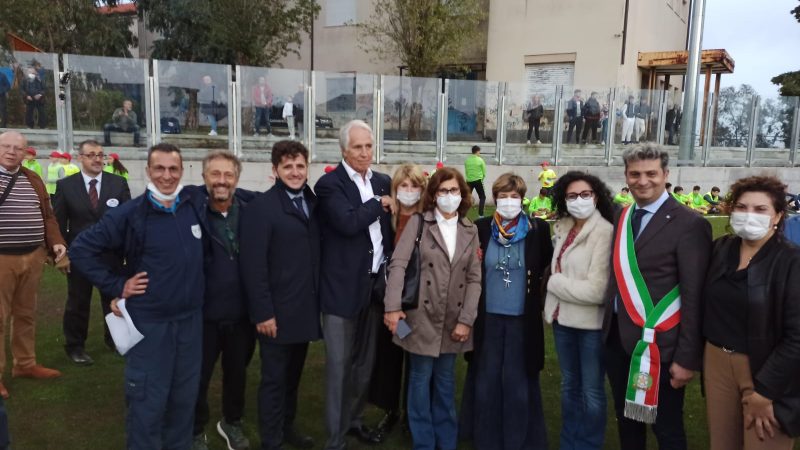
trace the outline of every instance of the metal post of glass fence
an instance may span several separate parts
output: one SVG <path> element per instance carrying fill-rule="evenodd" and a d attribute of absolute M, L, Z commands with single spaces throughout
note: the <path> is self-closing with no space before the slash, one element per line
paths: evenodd
<path fill-rule="evenodd" d="M 152 102 L 151 100 L 152 108 L 154 130 L 153 137 L 153 144 L 160 143 L 161 139 L 160 103 L 158 60 L 152 60 L 153 73 L 150 79 Z"/>
<path fill-rule="evenodd" d="M 666 99 L 667 90 L 659 91 L 659 105 L 660 105 L 657 118 L 657 127 L 656 140 L 659 145 L 663 144 L 664 140 L 664 124 L 667 104 Z"/>
<path fill-rule="evenodd" d="M 614 131 L 616 120 L 616 107 L 615 103 L 616 95 L 616 88 L 612 88 L 610 94 L 610 99 L 608 109 L 606 127 L 606 136 L 604 140 L 605 150 L 604 159 L 606 166 L 610 166 L 613 158 L 612 154 L 612 150 Z"/>
<path fill-rule="evenodd" d="M 554 166 L 559 164 L 560 151 L 563 127 L 563 86 L 556 86 L 554 117 L 553 122 L 553 133 L 551 151 L 551 161 Z"/>
<path fill-rule="evenodd" d="M 373 106 L 372 123 L 373 133 L 375 137 L 374 147 L 375 151 L 374 152 L 377 164 L 381 164 L 382 160 L 383 143 L 382 136 L 382 120 L 381 105 L 382 91 L 383 75 L 373 76 Z"/>
<path fill-rule="evenodd" d="M 495 158 L 498 164 L 502 166 L 504 157 L 504 149 L 506 141 L 506 117 L 505 113 L 506 103 L 506 98 L 508 86 L 508 82 L 500 82 L 498 85 L 498 90 L 496 131 L 496 145 Z"/>
<path fill-rule="evenodd" d="M 241 66 L 237 65 L 235 68 L 235 81 L 230 82 L 231 86 L 232 96 L 230 96 L 232 105 L 229 105 L 233 117 L 235 121 L 235 125 L 228 124 L 235 130 L 235 136 L 233 142 L 233 150 L 235 155 L 241 157 L 243 152 L 242 143 L 242 138 L 241 103 L 242 105 L 241 91 L 242 75 Z"/>
<path fill-rule="evenodd" d="M 315 123 L 314 116 L 312 112 L 311 103 L 313 99 L 311 97 L 310 83 L 311 73 L 310 71 L 303 71 L 303 125 L 304 141 L 308 149 L 311 150 L 311 143 L 313 134 L 309 132 L 312 123 Z"/>
<path fill-rule="evenodd" d="M 232 71 L 230 65 L 225 65 L 226 74 L 227 100 L 226 104 L 228 121 L 228 149 L 232 149 L 236 152 L 235 148 L 236 144 L 236 136 L 238 132 L 236 128 L 236 112 L 233 110 L 235 105 L 234 100 L 234 90 L 232 86 Z"/>
<path fill-rule="evenodd" d="M 64 110 L 64 102 L 59 99 L 59 86 L 60 80 L 63 74 L 59 68 L 58 55 L 54 54 L 52 55 L 53 79 L 53 97 L 55 101 L 56 122 L 57 128 L 58 146 L 61 151 L 68 151 L 66 133 L 67 135 Z"/>
<path fill-rule="evenodd" d="M 438 161 L 445 162 L 447 157 L 447 123 L 448 117 L 447 98 L 449 86 L 449 79 L 438 79 L 438 107 L 436 132 L 438 152 L 439 156 Z"/>
<path fill-rule="evenodd" d="M 153 115 L 152 106 L 153 102 L 152 101 L 152 77 L 149 76 L 149 65 L 146 61 L 142 64 L 143 72 L 142 72 L 144 83 L 144 110 L 146 123 L 144 132 L 145 140 L 150 139 L 149 145 L 151 146 L 155 144 L 155 135 L 154 120 L 155 116 Z"/>
<path fill-rule="evenodd" d="M 715 102 L 715 98 L 713 93 L 709 93 L 706 115 L 706 121 L 704 129 L 706 130 L 701 150 L 702 158 L 702 166 L 706 168 L 711 150 L 712 140 L 713 134 L 712 130 L 713 120 L 713 114 Z"/>
<path fill-rule="evenodd" d="M 57 102 L 62 104 L 62 110 L 64 121 L 63 133 L 66 144 L 62 147 L 64 151 L 72 151 L 74 140 L 72 122 L 72 112 L 71 107 L 72 103 L 71 94 L 71 83 L 67 83 L 64 87 L 64 100 L 61 100 L 60 97 L 55 97 Z M 59 81 L 63 75 L 63 74 L 70 73 L 69 64 L 69 55 L 64 54 L 63 59 L 64 69 L 62 74 L 59 77 Z"/>
<path fill-rule="evenodd" d="M 746 167 L 752 167 L 753 156 L 756 143 L 758 118 L 760 98 L 757 94 L 753 98 L 751 105 L 750 126 L 750 131 L 746 153 Z"/>
<path fill-rule="evenodd" d="M 794 167 L 796 160 L 796 156 L 798 148 L 798 144 L 800 140 L 800 97 L 795 97 L 794 113 L 793 118 L 792 125 L 792 134 L 790 142 L 790 166 Z"/>
<path fill-rule="evenodd" d="M 309 135 L 309 147 L 311 155 L 311 161 L 315 161 L 317 156 L 316 147 L 316 112 L 315 89 L 316 84 L 315 81 L 315 71 L 310 71 L 310 81 L 308 89 L 307 102 L 307 108 L 308 112 L 306 117 L 307 121 L 306 123 Z"/>

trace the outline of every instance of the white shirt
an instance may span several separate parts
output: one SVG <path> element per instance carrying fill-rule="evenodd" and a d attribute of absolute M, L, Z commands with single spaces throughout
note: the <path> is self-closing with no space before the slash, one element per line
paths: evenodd
<path fill-rule="evenodd" d="M 89 193 L 90 188 L 89 184 L 91 180 L 96 179 L 97 181 L 96 188 L 99 199 L 102 177 L 102 170 L 100 174 L 93 178 L 89 176 L 82 171 L 81 170 L 81 174 L 83 178 L 86 191 Z"/>
<path fill-rule="evenodd" d="M 292 117 L 293 115 L 293 104 L 290 102 L 286 102 L 283 107 L 282 116 L 284 119 L 288 117 Z"/>
<path fill-rule="evenodd" d="M 343 159 L 342 164 L 348 174 L 349 178 L 354 182 L 358 189 L 361 197 L 362 203 L 369 201 L 376 201 L 371 184 L 372 173 L 371 169 L 368 169 L 365 178 L 348 165 Z M 384 258 L 384 254 L 382 240 L 383 238 L 379 218 L 377 218 L 368 228 L 373 248 L 373 257 L 372 272 L 377 273 Z"/>
<path fill-rule="evenodd" d="M 649 222 L 661 206 L 666 202 L 669 197 L 669 195 L 666 190 L 665 190 L 658 199 L 651 203 L 647 205 L 639 207 L 637 203 L 637 209 L 643 209 L 649 213 L 643 216 L 642 217 L 638 235 L 634 238 L 638 238 L 642 233 Z"/>
<path fill-rule="evenodd" d="M 435 214 L 440 233 L 442 234 L 449 257 L 449 260 L 452 262 L 454 255 L 456 244 L 457 228 L 459 217 L 457 214 L 453 217 L 447 220 L 436 207 Z"/>

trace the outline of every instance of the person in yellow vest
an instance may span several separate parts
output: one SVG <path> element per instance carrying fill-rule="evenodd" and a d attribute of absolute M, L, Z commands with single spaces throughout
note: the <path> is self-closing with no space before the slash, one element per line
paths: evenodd
<path fill-rule="evenodd" d="M 690 203 L 691 201 L 690 196 L 684 194 L 684 189 L 680 186 L 675 186 L 673 190 L 672 196 L 681 204 L 688 207 L 691 206 Z"/>
<path fill-rule="evenodd" d="M 80 172 L 80 168 L 76 165 L 71 162 L 72 158 L 71 154 L 68 152 L 63 152 L 62 155 L 65 176 L 69 176 Z"/>
<path fill-rule="evenodd" d="M 712 214 L 719 214 L 722 212 L 721 207 L 720 192 L 720 188 L 716 186 L 713 186 L 710 192 L 706 193 L 702 198 L 708 203 L 709 207 L 708 212 Z"/>
<path fill-rule="evenodd" d="M 532 215 L 537 218 L 546 219 L 551 218 L 554 214 L 552 199 L 549 195 L 549 191 L 544 187 L 539 190 L 539 195 L 531 199 L 527 198 L 523 199 L 523 207 L 527 209 L 528 214 Z"/>
<path fill-rule="evenodd" d="M 43 179 L 43 175 L 42 168 L 40 164 L 36 159 L 37 151 L 32 147 L 27 147 L 25 155 L 25 158 L 22 163 L 22 166 L 36 173 L 39 177 Z"/>
<path fill-rule="evenodd" d="M 108 159 L 103 171 L 121 176 L 127 180 L 128 180 L 129 176 L 127 168 L 120 162 L 118 153 L 111 153 L 108 155 Z"/>
<path fill-rule="evenodd" d="M 45 180 L 46 190 L 51 197 L 55 194 L 57 181 L 65 177 L 64 167 L 62 163 L 63 156 L 59 151 L 54 151 L 50 153 L 49 163 L 47 169 L 47 176 Z"/>
<path fill-rule="evenodd" d="M 618 204 L 624 207 L 633 204 L 634 200 L 632 196 L 629 191 L 629 187 L 622 187 L 620 193 L 615 196 L 613 200 L 613 204 Z"/>
<path fill-rule="evenodd" d="M 705 200 L 700 192 L 700 186 L 695 185 L 692 192 L 689 196 L 690 200 L 690 207 L 694 210 L 703 214 L 707 214 L 709 209 L 709 205 Z"/>
<path fill-rule="evenodd" d="M 543 188 L 549 193 L 550 187 L 551 189 L 557 179 L 557 175 L 555 171 L 549 168 L 550 163 L 548 161 L 544 161 L 540 164 L 542 169 L 539 173 L 537 178 Z"/>

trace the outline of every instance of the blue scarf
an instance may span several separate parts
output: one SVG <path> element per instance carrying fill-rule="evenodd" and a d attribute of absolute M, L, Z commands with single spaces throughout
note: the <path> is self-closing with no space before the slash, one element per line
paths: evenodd
<path fill-rule="evenodd" d="M 517 218 L 510 221 L 502 219 L 496 212 L 494 218 L 493 216 L 491 231 L 493 239 L 502 246 L 506 247 L 525 239 L 530 228 L 530 224 L 529 220 L 525 214 L 521 213 Z"/>

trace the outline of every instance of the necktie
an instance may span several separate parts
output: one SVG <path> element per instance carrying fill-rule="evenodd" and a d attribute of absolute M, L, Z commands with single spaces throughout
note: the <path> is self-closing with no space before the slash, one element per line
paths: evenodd
<path fill-rule="evenodd" d="M 303 216 L 307 218 L 307 217 L 303 204 L 303 197 L 301 196 L 297 196 L 292 199 L 292 200 L 294 204 L 300 211 L 303 215 Z"/>
<path fill-rule="evenodd" d="M 637 208 L 633 213 L 632 223 L 631 223 L 634 240 L 637 238 L 640 230 L 643 217 L 648 213 L 646 210 Z"/>
<path fill-rule="evenodd" d="M 89 199 L 92 209 L 97 209 L 98 203 L 98 192 L 96 187 L 97 183 L 97 179 L 92 179 L 89 183 Z"/>

